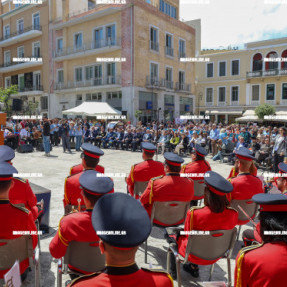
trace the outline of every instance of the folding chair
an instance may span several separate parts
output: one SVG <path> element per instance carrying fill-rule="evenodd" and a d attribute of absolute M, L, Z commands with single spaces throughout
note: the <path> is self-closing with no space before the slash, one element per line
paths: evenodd
<path fill-rule="evenodd" d="M 144 192 L 147 187 L 149 181 L 146 181 L 142 182 L 135 182 L 134 185 L 134 198 L 136 198 L 136 196 L 139 196 Z"/>
<path fill-rule="evenodd" d="M 190 206 L 190 202 L 171 201 L 167 202 L 161 202 L 157 201 L 153 203 L 153 204 L 151 216 L 151 223 L 153 227 L 154 220 L 156 220 L 164 224 L 163 228 L 168 227 L 175 226 L 179 225 L 177 223 L 181 221 L 184 221 L 188 210 Z M 146 239 L 145 246 L 145 263 L 147 263 L 147 241 Z"/>
<path fill-rule="evenodd" d="M 189 254 L 193 255 L 199 258 L 206 260 L 214 260 L 219 259 L 223 256 L 227 258 L 228 276 L 228 286 L 231 287 L 231 263 L 230 261 L 235 243 L 236 239 L 237 228 L 236 227 L 230 230 L 223 230 L 209 231 L 209 235 L 189 235 L 186 249 L 185 253 L 185 257 L 181 256 L 178 252 L 176 244 L 170 244 L 167 254 L 167 272 L 170 273 L 170 256 L 172 252 L 175 256 L 176 262 L 176 266 L 178 282 L 178 287 L 181 287 L 181 282 L 180 265 L 181 263 L 185 264 L 189 262 L 188 259 Z M 212 272 L 213 274 L 214 265 L 213 263 L 211 267 L 209 281 L 211 280 Z"/>
<path fill-rule="evenodd" d="M 258 209 L 258 205 L 250 199 L 245 199 L 247 200 L 231 200 L 230 204 L 232 208 L 234 208 L 238 213 L 238 220 L 243 221 L 248 221 L 249 219 L 238 207 L 238 205 L 247 213 L 250 218 L 254 218 L 256 215 Z M 241 228 L 241 226 L 245 224 L 246 222 L 242 223 L 237 225 L 239 225 L 238 235 L 237 236 L 237 241 L 238 239 L 240 234 Z"/>
<path fill-rule="evenodd" d="M 66 215 L 67 214 L 71 213 L 73 211 L 78 211 L 78 205 L 71 205 L 69 204 L 65 206 L 64 214 Z M 86 208 L 86 206 L 84 205 L 80 205 L 80 209 L 83 210 L 87 209 Z"/>
<path fill-rule="evenodd" d="M 32 237 L 27 235 L 22 236 L 14 239 L 0 239 L 0 270 L 8 270 L 14 265 L 16 260 L 20 262 L 28 258 L 30 262 L 30 266 L 34 265 L 35 273 L 35 286 L 40 287 L 41 274 L 40 271 L 40 252 L 37 246 L 34 251 L 33 248 Z"/>
<path fill-rule="evenodd" d="M 99 246 L 99 242 L 81 242 L 71 241 L 67 249 L 66 253 L 64 257 L 58 260 L 57 281 L 57 287 L 62 287 L 62 274 L 74 274 L 82 276 L 83 274 L 70 269 L 68 267 L 69 264 L 77 269 L 82 270 L 88 273 L 93 273 L 101 270 L 105 268 L 105 255 L 101 254 Z"/>
<path fill-rule="evenodd" d="M 193 180 L 194 184 L 194 196 L 193 200 L 199 200 L 201 201 L 204 197 L 205 186 L 204 181 L 203 179 L 199 180 Z"/>

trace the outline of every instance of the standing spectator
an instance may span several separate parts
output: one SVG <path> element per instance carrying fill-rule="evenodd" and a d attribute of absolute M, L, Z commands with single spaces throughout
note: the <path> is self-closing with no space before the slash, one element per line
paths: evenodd
<path fill-rule="evenodd" d="M 73 122 L 74 121 L 70 122 L 70 127 L 69 125 L 70 131 L 69 129 L 70 142 L 74 144 L 73 145 L 75 144 L 75 131 L 76 131 L 75 127 L 75 123 Z"/>
<path fill-rule="evenodd" d="M 65 120 L 65 121 L 62 125 L 62 139 L 63 151 L 65 154 L 67 148 L 70 154 L 72 153 L 70 148 L 70 144 L 69 129 L 70 131 L 69 125 L 67 120 Z"/>
<path fill-rule="evenodd" d="M 85 125 L 84 128 L 83 135 L 84 143 L 89 143 L 90 139 L 90 130 L 89 130 L 87 125 Z"/>
<path fill-rule="evenodd" d="M 272 154 L 274 158 L 274 164 L 273 168 L 275 173 L 277 173 L 279 172 L 278 165 L 281 161 L 282 163 L 284 159 L 284 157 L 286 154 L 287 143 L 286 142 L 286 129 L 285 127 L 281 127 L 279 130 L 279 135 L 277 135 L 275 139 L 275 143 L 273 149 Z"/>
<path fill-rule="evenodd" d="M 216 124 L 213 124 L 212 126 L 212 130 L 210 132 L 210 137 L 209 135 L 210 139 L 212 155 L 215 156 L 217 152 L 216 145 L 216 143 L 219 137 L 219 132 L 217 128 L 216 129 Z"/>
<path fill-rule="evenodd" d="M 75 147 L 76 151 L 81 151 L 80 149 L 82 142 L 82 136 L 83 134 L 82 127 L 81 125 L 77 125 L 76 128 L 75 133 L 76 141 L 76 145 Z"/>
<path fill-rule="evenodd" d="M 249 132 L 250 131 L 247 131 L 246 127 L 243 127 L 241 130 L 240 137 L 241 135 L 244 139 L 244 142 L 248 144 L 246 145 L 249 145 L 251 141 L 251 136 Z"/>
<path fill-rule="evenodd" d="M 43 128 L 43 142 L 45 154 L 45 156 L 50 156 L 50 149 L 51 151 L 50 142 L 50 125 L 49 121 L 47 117 L 44 117 L 43 120 L 44 121 Z"/>
<path fill-rule="evenodd" d="M 55 124 L 54 120 L 51 121 L 50 130 L 50 135 L 51 145 L 54 145 L 55 147 L 55 142 L 54 133 L 56 125 Z"/>
<path fill-rule="evenodd" d="M 55 125 L 54 130 L 54 142 L 55 146 L 59 146 L 58 145 L 60 141 L 59 132 L 59 126 L 60 126 L 58 122 L 58 119 L 55 119 L 54 124 Z"/>

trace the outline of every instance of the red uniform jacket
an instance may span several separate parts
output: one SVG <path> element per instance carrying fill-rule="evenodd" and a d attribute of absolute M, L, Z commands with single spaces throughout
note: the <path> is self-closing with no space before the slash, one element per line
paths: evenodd
<path fill-rule="evenodd" d="M 93 286 L 94 287 L 123 287 L 121 286 L 130 287 L 169 287 L 173 287 L 173 281 L 169 274 L 165 272 L 161 271 L 150 270 L 142 269 L 138 269 L 136 264 L 126 267 L 112 267 L 108 266 L 103 273 L 95 273 L 91 275 L 78 278 L 73 281 L 70 286 L 81 287 Z"/>
<path fill-rule="evenodd" d="M 93 228 L 91 218 L 92 210 L 87 210 L 80 212 L 72 213 L 65 216 L 60 220 L 59 225 L 58 232 L 52 240 L 49 247 L 51 255 L 55 258 L 60 258 L 64 256 L 66 252 L 68 246 L 71 241 L 86 242 L 96 242 L 98 247 L 99 242 L 99 238 Z M 76 270 L 84 274 L 87 274 L 82 270 Z M 70 268 L 75 270 L 77 268 L 73 268 L 73 266 L 69 266 Z"/>
<path fill-rule="evenodd" d="M 187 212 L 187 216 L 185 222 L 184 230 L 187 231 L 195 230 L 202 231 L 224 230 L 228 230 L 232 229 L 236 226 L 238 217 L 237 211 L 232 208 L 227 208 L 221 213 L 213 213 L 208 206 L 203 207 L 193 207 Z M 178 249 L 180 254 L 185 258 L 185 253 L 188 240 L 188 235 L 179 236 L 177 243 L 178 243 Z M 189 261 L 195 264 L 202 265 L 207 265 L 212 264 L 219 260 L 220 258 L 216 260 L 210 261 L 202 259 L 192 255 L 189 255 Z"/>
<path fill-rule="evenodd" d="M 12 204 L 18 204 L 23 203 L 27 209 L 31 211 L 34 218 L 36 220 L 39 214 L 38 207 L 36 206 L 37 202 L 37 199 L 30 186 L 28 179 L 24 179 L 12 177 L 13 184 L 10 189 L 9 192 L 9 199 Z"/>
<path fill-rule="evenodd" d="M 73 205 L 78 206 L 78 199 L 81 199 L 81 205 L 84 205 L 84 201 L 82 196 L 81 193 L 82 189 L 81 191 L 79 180 L 80 177 L 84 171 L 80 172 L 71 176 L 69 176 L 65 179 L 64 190 L 64 200 L 63 198 L 64 207 L 69 204 Z"/>
<path fill-rule="evenodd" d="M 235 177 L 238 177 L 236 176 L 240 173 L 238 172 L 236 172 L 234 167 L 233 167 L 230 172 L 229 177 L 228 175 L 227 179 L 231 179 Z M 255 166 L 255 170 L 253 174 L 252 172 L 252 175 L 257 176 L 257 169 Z"/>
<path fill-rule="evenodd" d="M 21 237 L 20 235 L 13 235 L 13 231 L 22 231 L 37 232 L 36 226 L 34 222 L 34 218 L 31 212 L 25 208 L 20 207 L 12 205 L 8 200 L 0 200 L 0 216 L 1 220 L 0 239 L 13 239 Z M 22 275 L 29 266 L 29 260 L 28 258 L 20 262 L 20 272 Z M 31 235 L 33 242 L 33 248 L 35 248 L 37 244 L 38 240 L 38 235 Z M 5 274 L 10 270 L 0 270 L 0 278 L 3 279 Z M 2 246 L 6 243 L 1 243 Z M 21 235 L 23 236 L 28 236 L 26 235 Z"/>
<path fill-rule="evenodd" d="M 158 201 L 162 202 L 165 201 L 190 201 L 193 199 L 194 191 L 194 186 L 193 181 L 187 178 L 181 177 L 180 178 L 180 174 L 174 174 L 170 173 L 165 176 L 161 176 L 156 178 L 152 178 L 149 182 L 147 187 L 140 199 L 141 202 L 150 216 L 152 210 L 153 202 Z M 153 221 L 158 224 L 165 225 L 161 222 Z M 182 221 L 177 224 L 183 223 Z"/>
<path fill-rule="evenodd" d="M 209 164 L 206 160 L 198 160 L 185 165 L 184 164 L 181 170 L 181 173 L 186 173 L 184 174 L 191 173 L 206 173 L 207 171 L 211 171 L 211 168 Z M 204 183 L 203 179 L 205 178 L 203 177 L 189 177 L 193 180 L 201 180 L 200 183 Z M 194 196 L 193 200 L 198 200 L 204 198 L 202 197 L 198 197 Z"/>
<path fill-rule="evenodd" d="M 72 166 L 70 170 L 70 175 L 74 175 L 75 174 L 83 171 L 84 169 L 83 165 L 81 164 L 77 164 L 79 165 Z M 97 171 L 101 173 L 104 173 L 105 170 L 103 166 L 99 165 L 97 165 L 95 169 Z"/>
<path fill-rule="evenodd" d="M 165 175 L 164 166 L 161 162 L 155 161 L 151 159 L 152 160 L 146 160 L 138 164 L 133 165 L 131 169 L 131 171 L 127 179 L 127 183 L 129 192 L 133 197 L 134 194 L 134 182 L 142 182 L 149 181 L 151 178 L 156 177 L 163 175 Z"/>
<path fill-rule="evenodd" d="M 282 242 L 278 243 L 269 243 L 262 245 L 251 246 L 244 248 L 239 252 L 236 261 L 235 276 L 235 287 L 285 287 L 287 283 L 286 282 L 287 258 L 287 244 Z"/>

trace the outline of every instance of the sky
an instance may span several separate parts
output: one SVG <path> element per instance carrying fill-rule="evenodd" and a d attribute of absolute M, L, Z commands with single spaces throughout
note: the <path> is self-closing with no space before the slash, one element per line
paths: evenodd
<path fill-rule="evenodd" d="M 180 17 L 186 21 L 201 18 L 201 41 L 202 49 L 219 48 L 221 46 L 226 47 L 230 45 L 233 47 L 238 45 L 241 49 L 244 43 L 277 38 L 287 37 L 287 0 L 180 0 Z M 277 4 L 267 4 L 271 2 Z"/>

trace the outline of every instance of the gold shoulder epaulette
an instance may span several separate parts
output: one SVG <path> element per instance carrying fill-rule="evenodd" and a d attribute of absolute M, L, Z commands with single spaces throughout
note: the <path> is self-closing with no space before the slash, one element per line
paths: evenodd
<path fill-rule="evenodd" d="M 152 181 L 156 181 L 155 180 L 165 177 L 162 175 L 157 177 L 151 178 Z"/>
<path fill-rule="evenodd" d="M 30 211 L 24 207 L 22 206 L 16 205 L 18 204 L 13 204 L 11 203 L 12 206 L 23 211 L 28 214 L 29 214 Z"/>
<path fill-rule="evenodd" d="M 12 177 L 15 179 L 24 183 L 26 183 L 26 179 L 21 178 L 17 177 Z"/>
<path fill-rule="evenodd" d="M 192 210 L 204 208 L 206 206 L 193 206 L 188 210 L 192 211 Z"/>
<path fill-rule="evenodd" d="M 173 281 L 173 279 L 170 274 L 163 270 L 158 269 L 154 269 L 140 268 L 144 271 L 145 271 L 153 273 L 159 273 L 164 274 L 169 278 L 171 282 L 171 286 L 174 286 Z"/>
<path fill-rule="evenodd" d="M 70 286 L 73 286 L 73 284 L 79 282 L 83 279 L 86 279 L 95 277 L 101 274 L 101 272 L 96 272 L 88 275 L 84 275 L 79 277 L 75 279 L 71 282 Z"/>

